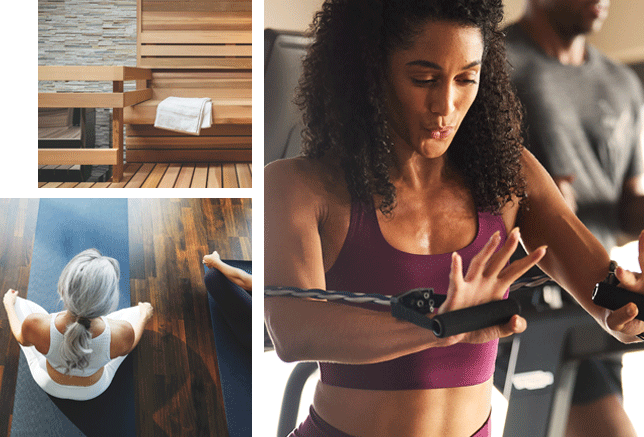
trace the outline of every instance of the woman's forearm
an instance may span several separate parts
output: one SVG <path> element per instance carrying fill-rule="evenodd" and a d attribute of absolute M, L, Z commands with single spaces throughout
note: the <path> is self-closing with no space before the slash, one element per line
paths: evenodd
<path fill-rule="evenodd" d="M 208 259 L 206 263 L 208 267 L 217 269 L 229 279 L 229 280 L 242 288 L 247 291 L 252 291 L 252 276 L 243 270 L 234 267 L 227 264 L 220 260 L 214 259 Z"/>
<path fill-rule="evenodd" d="M 129 353 L 136 348 L 142 337 L 145 330 L 145 327 L 149 319 L 146 315 L 142 312 L 138 320 L 132 325 L 134 332 L 134 339 L 131 347 L 127 353 Z"/>
<path fill-rule="evenodd" d="M 439 341 L 431 331 L 416 326 L 410 323 L 393 318 L 390 313 L 369 310 L 338 303 L 306 300 L 292 297 L 265 297 L 265 318 L 268 328 L 271 333 L 277 354 L 283 361 L 314 361 L 337 362 L 348 364 L 368 364 L 392 359 L 438 345 Z"/>
<path fill-rule="evenodd" d="M 12 333 L 16 339 L 21 345 L 26 346 L 32 346 L 24 338 L 22 334 L 22 324 L 17 315 L 14 305 L 4 304 Z"/>

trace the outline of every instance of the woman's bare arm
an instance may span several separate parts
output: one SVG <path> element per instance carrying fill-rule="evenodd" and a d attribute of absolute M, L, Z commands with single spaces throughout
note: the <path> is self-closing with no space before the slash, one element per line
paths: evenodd
<path fill-rule="evenodd" d="M 517 219 L 527 251 L 529 252 L 544 244 L 548 246 L 548 253 L 538 265 L 542 269 L 575 297 L 578 302 L 608 331 L 622 341 L 636 341 L 635 335 L 644 331 L 644 322 L 633 320 L 636 314 L 632 312 L 634 305 L 629 305 L 617 311 L 610 311 L 593 304 L 591 297 L 595 284 L 601 281 L 607 276 L 610 259 L 605 249 L 567 206 L 557 187 L 545 170 L 529 152 L 524 152 L 524 166 L 528 189 L 528 199 Z M 636 290 L 639 285 L 632 285 Z M 644 284 L 640 291 L 644 292 Z"/>
<path fill-rule="evenodd" d="M 18 293 L 16 290 L 9 289 L 4 295 L 3 302 L 11 330 L 16 340 L 23 346 L 32 346 L 31 342 L 27 340 L 23 334 L 22 324 L 18 318 L 15 308 L 15 304 Z"/>
<path fill-rule="evenodd" d="M 383 337 L 375 338 L 379 330 L 382 337 L 386 332 L 410 329 L 409 323 L 397 322 L 388 314 L 340 304 L 286 297 L 273 297 L 264 299 L 265 319 L 278 356 L 286 361 L 319 360 L 352 363 L 384 360 L 395 353 L 390 342 Z M 273 163 L 265 168 L 265 286 L 291 286 L 303 288 L 326 288 L 319 226 L 324 204 L 324 193 L 320 193 L 315 186 L 315 172 L 309 167 L 308 176 L 303 176 L 308 166 L 304 160 L 292 160 Z M 421 347 L 431 341 L 433 336 L 430 332 L 411 328 L 417 332 L 417 346 Z"/>
<path fill-rule="evenodd" d="M 141 339 L 146 326 L 148 322 L 151 318 L 153 314 L 153 309 L 150 303 L 145 302 L 144 304 L 140 302 L 138 305 L 140 311 L 140 315 L 138 321 L 133 325 L 134 333 L 134 339 L 131 347 L 128 353 L 130 352 L 137 346 Z"/>
<path fill-rule="evenodd" d="M 218 270 L 223 274 L 231 281 L 245 290 L 251 292 L 252 290 L 252 276 L 243 270 L 229 265 L 222 261 L 217 251 L 215 251 L 211 254 L 203 256 L 203 263 L 210 268 L 214 268 Z"/>
<path fill-rule="evenodd" d="M 446 346 L 460 341 L 471 342 L 482 342 L 524 330 L 525 321 L 516 317 L 505 325 L 439 340 L 429 331 L 404 321 L 395 320 L 388 312 L 378 312 L 341 304 L 287 297 L 271 297 L 264 300 L 266 323 L 278 354 L 285 361 L 315 360 L 359 364 L 371 363 L 387 360 L 435 346 Z M 325 211 L 325 195 L 320 178 L 314 169 L 302 159 L 276 162 L 265 168 L 265 285 L 326 289 L 320 228 Z M 446 304 L 451 310 L 472 305 L 472 293 L 463 292 Z M 539 258 L 538 252 L 518 267 L 522 269 Z M 504 287 L 493 280 L 491 287 L 503 294 Z M 483 275 L 483 269 L 473 278 L 478 281 Z"/>

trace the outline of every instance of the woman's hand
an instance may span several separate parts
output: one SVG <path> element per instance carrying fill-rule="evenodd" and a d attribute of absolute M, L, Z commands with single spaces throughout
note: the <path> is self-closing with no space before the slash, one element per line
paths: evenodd
<path fill-rule="evenodd" d="M 520 234 L 517 227 L 510 234 L 505 244 L 499 251 L 495 252 L 500 242 L 500 236 L 498 232 L 494 234 L 483 248 L 472 260 L 465 276 L 463 276 L 462 258 L 455 252 L 452 256 L 452 261 L 449 286 L 446 300 L 436 313 L 439 314 L 503 299 L 505 293 L 509 286 L 543 258 L 546 252 L 546 247 L 542 246 L 527 256 L 508 265 L 507 264 L 518 245 Z M 509 322 L 504 325 L 496 326 L 451 337 L 451 342 L 482 343 L 498 338 L 521 332 L 526 329 L 526 320 L 516 314 Z"/>
<path fill-rule="evenodd" d="M 3 299 L 3 303 L 5 307 L 14 307 L 15 305 L 16 299 L 18 296 L 18 291 L 11 289 L 9 289 L 5 294 Z"/>
<path fill-rule="evenodd" d="M 217 264 L 221 262 L 221 260 L 220 256 L 217 251 L 213 251 L 213 253 L 209 255 L 205 255 L 203 258 L 203 263 L 207 266 L 209 267 L 213 267 L 217 265 Z"/>
<path fill-rule="evenodd" d="M 606 323 L 609 328 L 627 335 L 634 336 L 644 333 L 644 321 L 635 318 L 638 314 L 638 308 L 634 303 L 630 303 L 615 311 L 610 311 L 606 319 Z M 633 292 L 644 294 L 644 274 L 631 272 L 618 266 L 615 273 L 617 278 L 620 282 L 619 286 Z M 644 230 L 639 235 L 639 254 L 638 259 L 640 268 L 644 273 Z"/>
<path fill-rule="evenodd" d="M 144 318 L 146 322 L 153 317 L 153 308 L 149 302 L 139 302 L 138 306 L 140 313 L 141 317 Z"/>

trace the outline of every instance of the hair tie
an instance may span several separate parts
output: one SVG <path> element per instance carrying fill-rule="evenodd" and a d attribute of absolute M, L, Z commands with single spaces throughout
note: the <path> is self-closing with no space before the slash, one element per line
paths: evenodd
<path fill-rule="evenodd" d="M 91 325 L 91 320 L 85 317 L 78 317 L 77 322 L 83 326 L 88 331 Z"/>

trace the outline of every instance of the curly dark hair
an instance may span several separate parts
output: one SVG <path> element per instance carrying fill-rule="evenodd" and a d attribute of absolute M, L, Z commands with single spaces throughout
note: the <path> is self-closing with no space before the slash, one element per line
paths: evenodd
<path fill-rule="evenodd" d="M 522 148 L 521 124 L 522 110 L 509 82 L 503 35 L 499 28 L 502 17 L 502 0 L 326 0 L 314 19 L 311 29 L 313 41 L 305 59 L 296 101 L 304 113 L 303 153 L 310 158 L 321 158 L 327 153 L 337 159 L 343 169 L 350 193 L 359 199 L 370 203 L 376 194 L 382 199 L 378 207 L 385 214 L 392 212 L 396 202 L 396 191 L 388 176 L 394 161 L 389 136 L 384 86 L 388 57 L 392 50 L 410 47 L 428 20 L 446 20 L 481 29 L 484 46 L 479 91 L 447 151 L 449 162 L 463 177 L 479 210 L 497 213 L 514 196 L 525 198 L 525 187 L 520 160 Z"/>

